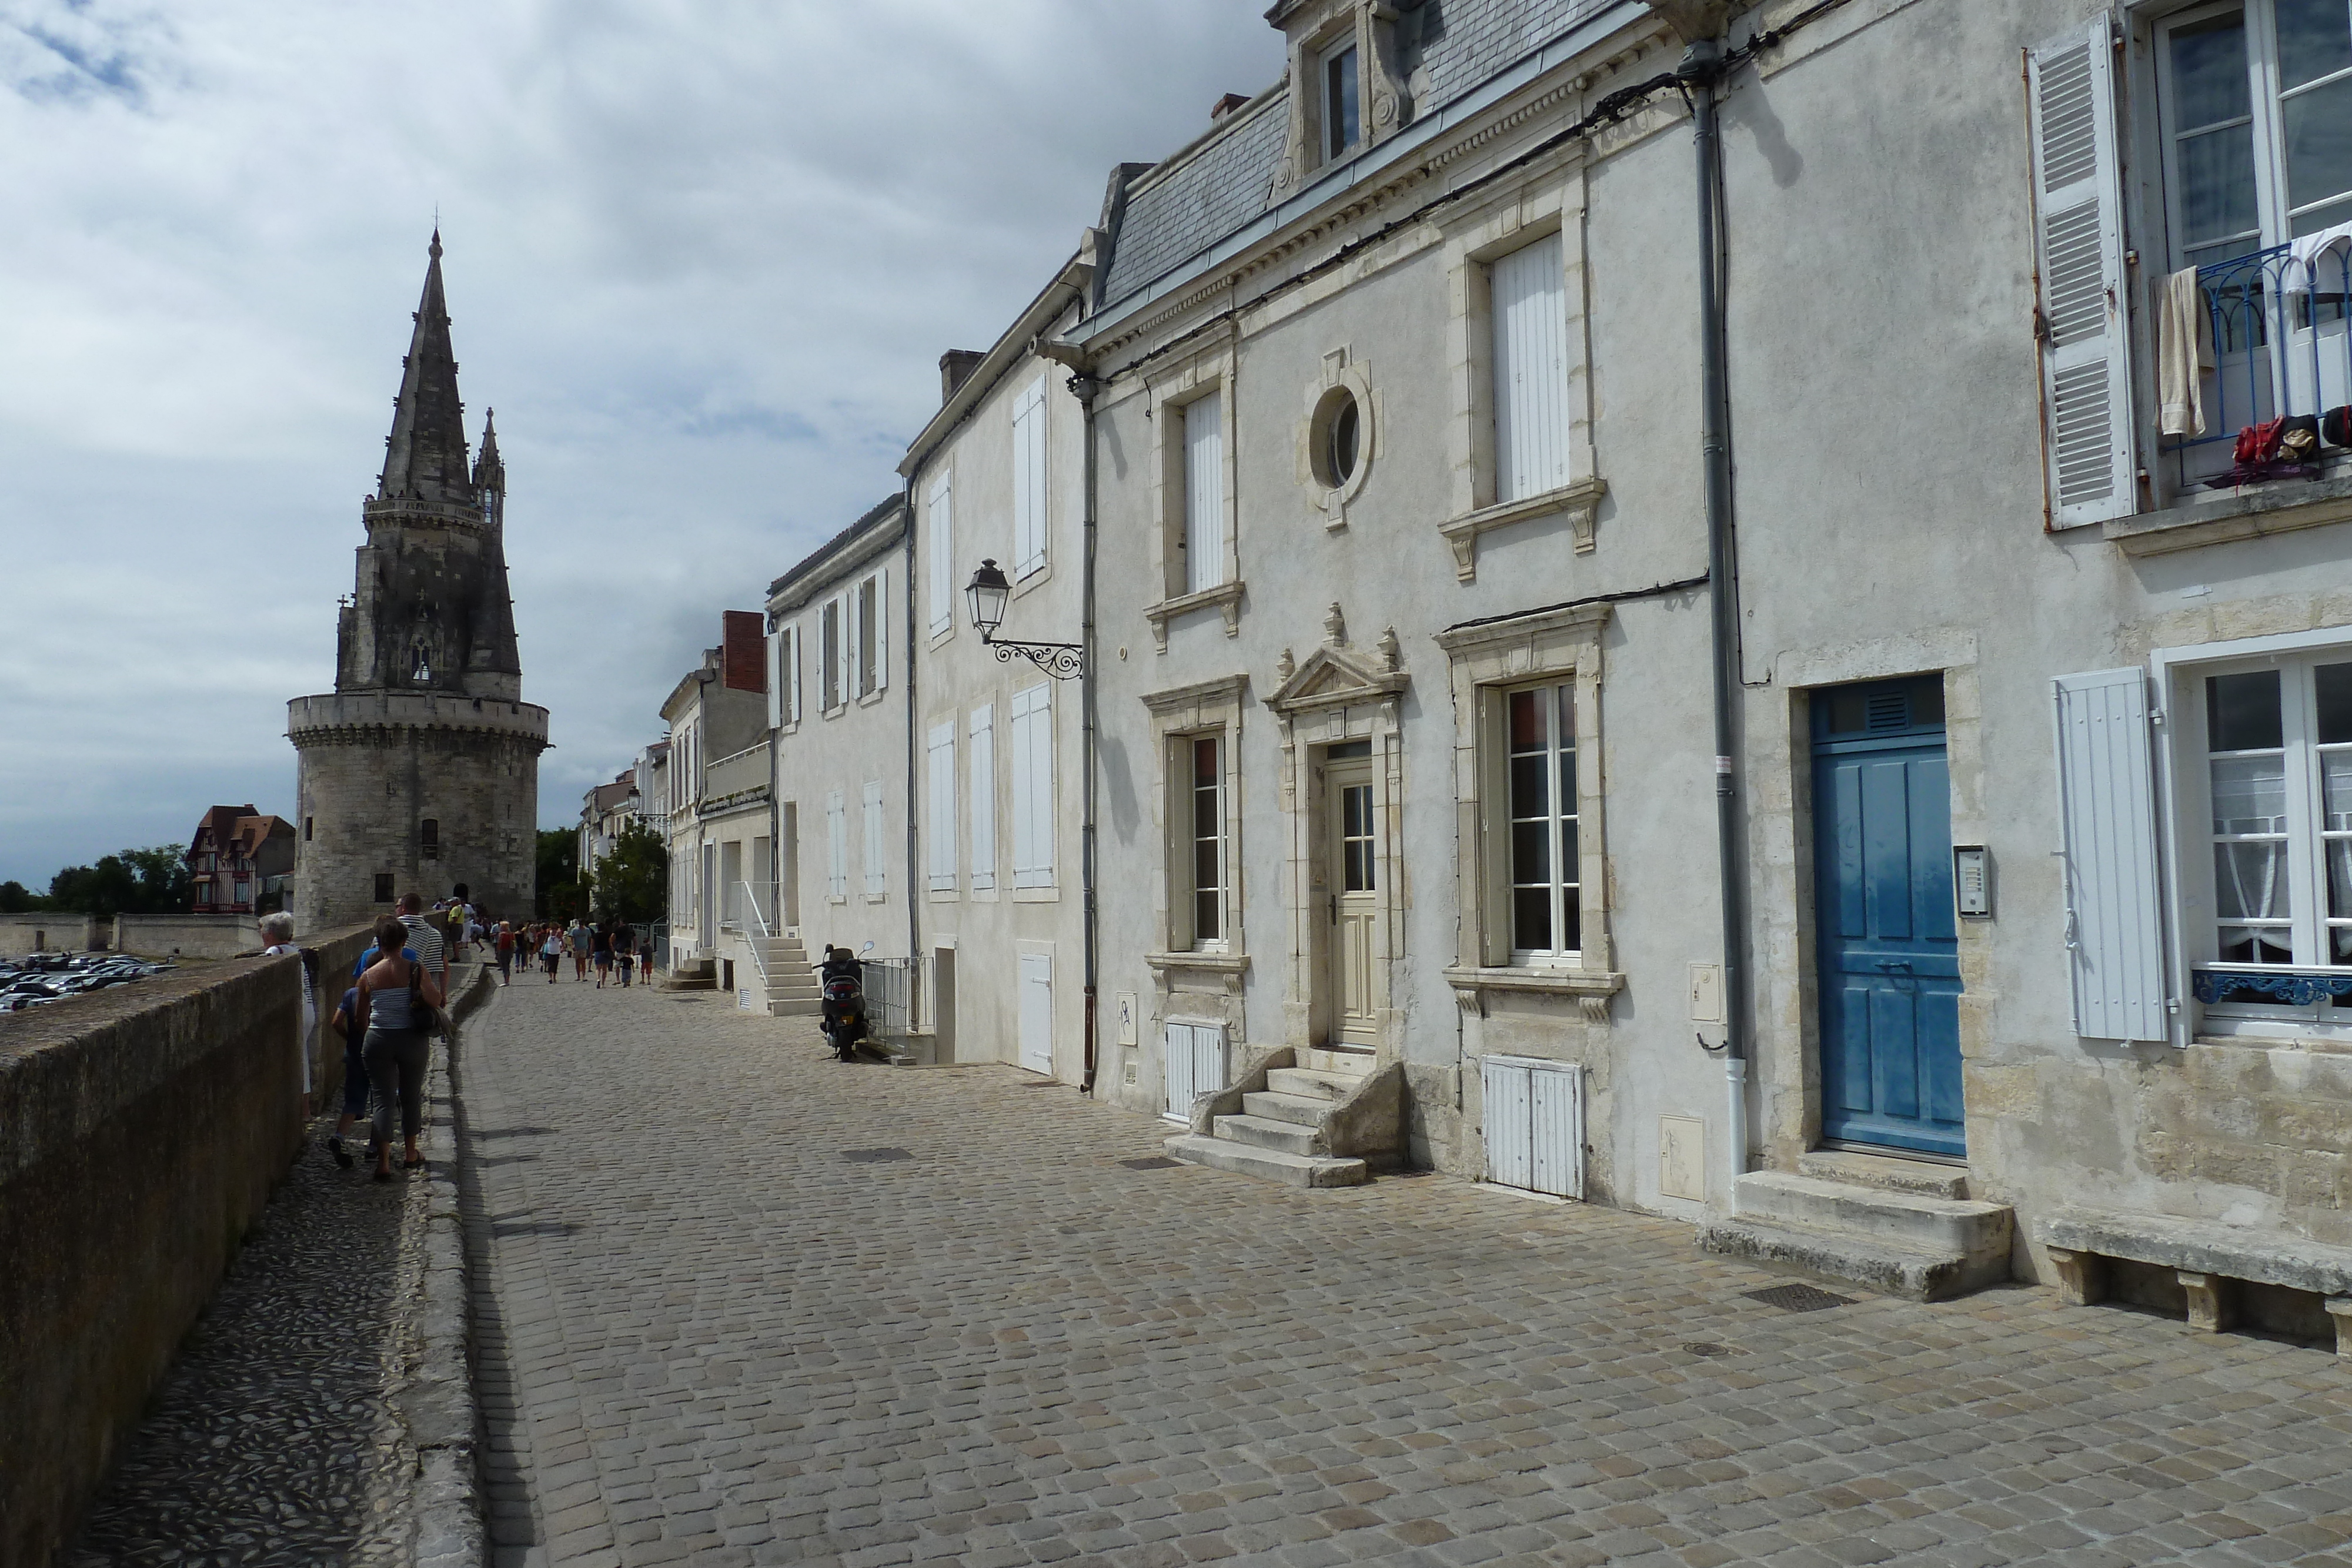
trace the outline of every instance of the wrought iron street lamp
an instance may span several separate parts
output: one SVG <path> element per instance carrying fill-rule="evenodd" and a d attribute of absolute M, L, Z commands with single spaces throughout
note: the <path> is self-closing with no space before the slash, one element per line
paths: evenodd
<path fill-rule="evenodd" d="M 1000 662 L 1009 662 L 1016 653 L 1055 679 L 1069 679 L 1082 674 L 1084 666 L 1084 644 L 999 639 L 993 635 L 1003 621 L 1012 585 L 993 559 L 985 559 L 973 574 L 966 589 L 971 617 L 983 645 L 993 649 Z"/>

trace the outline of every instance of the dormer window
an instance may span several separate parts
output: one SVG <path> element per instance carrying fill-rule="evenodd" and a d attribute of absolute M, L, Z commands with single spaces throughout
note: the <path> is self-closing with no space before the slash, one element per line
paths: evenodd
<path fill-rule="evenodd" d="M 1322 86 L 1322 113 L 1325 161 L 1336 161 L 1351 152 L 1360 141 L 1360 126 L 1357 47 L 1352 40 L 1326 51 L 1321 57 L 1319 75 Z"/>

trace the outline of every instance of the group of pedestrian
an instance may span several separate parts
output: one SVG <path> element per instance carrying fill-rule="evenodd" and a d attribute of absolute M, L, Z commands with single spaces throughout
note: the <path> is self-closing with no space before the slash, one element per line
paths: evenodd
<path fill-rule="evenodd" d="M 600 989 L 611 982 L 625 988 L 641 979 L 650 983 L 653 956 L 650 942 L 642 941 L 634 926 L 615 919 L 592 924 L 583 916 L 576 916 L 569 926 L 557 922 L 533 923 L 517 932 L 502 925 L 498 939 L 501 974 L 508 972 L 509 965 L 536 956 L 551 986 L 558 981 L 565 956 L 571 956 L 575 980 L 587 981 L 593 966 Z"/>
<path fill-rule="evenodd" d="M 404 1143 L 402 1168 L 415 1171 L 425 1164 L 419 1146 L 430 1034 L 438 1010 L 446 1007 L 449 952 L 477 916 L 469 905 L 445 904 L 427 914 L 419 896 L 410 894 L 394 905 L 398 913 L 377 919 L 372 946 L 359 958 L 330 1026 L 346 1042 L 342 1110 L 327 1148 L 338 1164 L 349 1169 L 356 1161 L 343 1141 L 373 1099 L 369 1153 L 376 1182 L 392 1181 L 393 1115 L 397 1106 Z"/>

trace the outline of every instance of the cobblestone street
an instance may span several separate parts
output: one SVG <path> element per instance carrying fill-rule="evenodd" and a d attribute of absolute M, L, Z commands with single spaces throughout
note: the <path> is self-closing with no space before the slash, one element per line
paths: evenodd
<path fill-rule="evenodd" d="M 1434 1175 L 1311 1194 L 1194 1167 L 1156 1165 L 1163 1126 L 997 1066 L 907 1071 L 831 1063 L 807 1022 L 740 1016 L 712 997 L 597 990 L 569 979 L 505 990 L 472 1028 L 460 1070 L 477 1241 L 492 1258 L 491 1295 L 478 1301 L 499 1563 L 2352 1563 L 2352 1375 L 2325 1352 L 2108 1309 L 2062 1309 L 2049 1291 L 2015 1288 L 1929 1307 L 1869 1298 L 1823 1311 L 1787 1312 L 1744 1295 L 1784 1280 L 1695 1252 L 1686 1227 L 1601 1208 L 1537 1204 Z"/>

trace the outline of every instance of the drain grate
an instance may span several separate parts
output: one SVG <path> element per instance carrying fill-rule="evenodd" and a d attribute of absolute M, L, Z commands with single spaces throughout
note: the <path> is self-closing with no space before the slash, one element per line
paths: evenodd
<path fill-rule="evenodd" d="M 1174 1168 L 1181 1163 L 1174 1159 L 1163 1156 L 1149 1156 L 1118 1161 L 1122 1166 L 1135 1170 L 1150 1170 Z"/>
<path fill-rule="evenodd" d="M 1693 1355 L 1708 1358 L 1722 1357 L 1733 1354 L 1729 1347 L 1719 1343 L 1706 1342 L 1683 1342 L 1680 1347 L 1683 1352 Z"/>
<path fill-rule="evenodd" d="M 1806 1283 L 1790 1283 L 1741 1293 L 1748 1299 L 1789 1312 L 1814 1312 L 1851 1304 L 1853 1299 L 1837 1295 Z"/>
<path fill-rule="evenodd" d="M 841 1152 L 841 1158 L 846 1163 L 882 1163 L 910 1160 L 914 1157 L 909 1150 L 898 1147 L 879 1147 L 874 1148 L 845 1150 Z"/>

